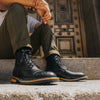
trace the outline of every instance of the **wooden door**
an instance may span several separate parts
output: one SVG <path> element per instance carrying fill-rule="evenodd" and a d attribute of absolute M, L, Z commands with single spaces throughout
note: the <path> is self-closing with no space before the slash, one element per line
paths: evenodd
<path fill-rule="evenodd" d="M 56 38 L 56 42 L 60 53 L 61 53 L 62 57 L 83 57 L 82 45 L 81 34 L 80 30 L 79 17 L 79 12 L 78 7 L 77 0 L 49 0 L 48 3 L 49 3 L 52 15 L 51 23 L 51 27 L 54 33 Z"/>
<path fill-rule="evenodd" d="M 56 38 L 56 43 L 60 53 L 62 56 L 63 57 L 81 57 L 85 56 L 83 54 L 83 45 L 82 43 L 86 40 L 82 40 L 82 33 L 80 27 L 80 22 L 81 24 L 80 19 L 79 8 L 78 3 L 80 3 L 76 0 L 46 0 L 49 4 L 50 9 L 52 17 L 51 20 L 51 26 L 50 26 L 52 30 L 53 31 Z M 39 56 L 43 57 L 43 53 L 40 48 L 41 54 L 40 52 L 36 53 L 39 54 L 35 56 Z M 37 18 L 38 20 L 38 15 Z M 82 30 L 83 32 L 83 29 Z"/>

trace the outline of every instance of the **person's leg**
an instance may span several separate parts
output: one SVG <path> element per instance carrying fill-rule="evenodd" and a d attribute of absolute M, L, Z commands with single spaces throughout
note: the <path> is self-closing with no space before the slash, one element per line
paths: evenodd
<path fill-rule="evenodd" d="M 45 58 L 47 58 L 49 55 L 54 54 L 60 55 L 57 47 L 55 42 L 55 38 L 53 33 L 49 26 L 44 24 L 41 24 L 34 32 L 31 37 L 30 37 L 33 50 L 33 54 L 39 49 L 40 45 L 42 45 Z"/>
<path fill-rule="evenodd" d="M 0 27 L 0 59 L 10 59 L 14 58 L 13 49 L 12 48 L 10 39 L 8 33 L 5 22 L 5 20 L 2 25 Z"/>
<path fill-rule="evenodd" d="M 40 34 L 41 28 L 39 27 L 37 27 L 34 31 L 30 37 L 31 44 L 32 46 L 32 54 L 34 55 L 39 48 L 40 48 L 41 44 L 41 38 Z"/>
<path fill-rule="evenodd" d="M 14 58 L 14 57 L 16 50 L 20 49 L 18 48 L 27 47 L 31 47 L 30 43 L 30 39 L 28 35 L 27 26 L 26 22 L 27 23 L 26 17 L 27 13 L 25 10 L 24 8 L 23 10 L 23 6 L 18 4 L 14 4 L 9 7 L 7 15 L 6 15 L 4 20 L 0 28 L 0 48 L 1 46 L 0 51 L 0 58 Z"/>
<path fill-rule="evenodd" d="M 76 73 L 67 70 L 66 67 L 65 68 L 61 62 L 60 55 L 56 45 L 54 35 L 51 30 L 49 26 L 47 25 L 42 24 L 42 25 L 37 28 L 31 37 L 31 41 L 33 49 L 33 53 L 37 52 L 36 51 L 40 46 L 41 45 L 42 45 L 45 57 L 47 61 L 46 71 L 51 71 L 55 73 L 61 80 L 68 81 L 73 81 L 85 79 L 88 77 L 83 73 L 78 73 L 74 72 Z"/>
<path fill-rule="evenodd" d="M 19 49 L 23 47 L 27 47 L 32 48 L 30 42 L 30 40 L 27 28 L 27 13 L 23 6 L 19 4 L 15 3 L 16 4 L 13 4 L 9 7 L 8 12 L 3 23 L 5 25 L 5 29 L 7 29 L 7 31 L 11 44 L 13 51 L 14 55 L 15 53 L 18 49 Z"/>
<path fill-rule="evenodd" d="M 23 6 L 19 4 L 15 3 L 16 4 L 13 4 L 9 7 L 8 12 L 0 29 L 3 33 L 5 37 L 7 37 L 10 43 L 8 45 L 10 44 L 10 47 L 8 48 L 12 47 L 11 49 L 11 53 L 13 50 L 13 53 L 12 53 L 15 57 L 15 67 L 13 73 L 13 75 L 11 79 L 11 82 L 16 83 L 18 82 L 22 84 L 32 84 L 45 83 L 55 81 L 58 79 L 54 73 L 50 72 L 45 72 L 38 69 L 34 64 L 32 60 L 31 53 L 32 48 L 31 46 L 30 39 L 27 29 L 27 21 L 26 16 L 27 14 L 25 9 L 24 6 Z M 4 49 L 7 47 L 2 48 Z M 6 47 L 6 42 L 5 45 Z"/>
<path fill-rule="evenodd" d="M 7 33 L 5 29 L 5 33 L 4 31 L 4 27 L 0 27 L 0 59 L 10 59 L 14 58 L 12 47 L 10 41 L 9 36 L 8 38 L 8 34 L 4 34 Z"/>

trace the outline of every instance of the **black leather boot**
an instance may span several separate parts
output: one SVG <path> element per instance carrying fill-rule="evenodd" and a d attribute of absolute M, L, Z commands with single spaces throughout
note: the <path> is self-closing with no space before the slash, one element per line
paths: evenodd
<path fill-rule="evenodd" d="M 18 50 L 15 55 L 15 61 L 16 59 L 15 63 L 15 67 L 13 73 L 13 77 L 12 75 L 11 82 L 13 83 L 28 84 L 44 84 L 53 82 L 58 80 L 57 75 L 52 72 L 48 72 L 42 71 L 35 66 L 32 60 L 32 58 L 31 49 L 29 48 L 23 48 L 19 50 Z"/>
<path fill-rule="evenodd" d="M 59 78 L 60 80 L 67 81 L 76 81 L 80 80 L 87 79 L 87 76 L 83 73 L 74 72 L 68 71 L 64 65 L 62 65 L 61 60 L 59 56 L 55 54 L 51 54 L 53 55 L 48 56 L 46 60 L 47 60 L 47 64 L 46 71 L 51 71 L 55 73 Z"/>

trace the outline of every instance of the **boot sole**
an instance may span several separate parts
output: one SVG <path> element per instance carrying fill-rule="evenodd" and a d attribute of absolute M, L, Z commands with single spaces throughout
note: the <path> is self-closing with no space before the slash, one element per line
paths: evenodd
<path fill-rule="evenodd" d="M 56 77 L 45 78 L 32 80 L 24 80 L 17 78 L 19 77 L 12 76 L 11 81 L 11 83 L 21 84 L 26 85 L 32 85 L 45 84 L 49 84 L 53 82 L 56 82 L 60 79 Z"/>
<path fill-rule="evenodd" d="M 67 79 L 59 77 L 60 80 L 68 82 L 78 81 L 88 79 L 88 77 L 87 76 L 83 76 L 83 77 L 72 79 Z"/>

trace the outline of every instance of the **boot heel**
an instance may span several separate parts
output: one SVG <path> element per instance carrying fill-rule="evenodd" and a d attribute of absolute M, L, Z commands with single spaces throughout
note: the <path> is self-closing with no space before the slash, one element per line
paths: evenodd
<path fill-rule="evenodd" d="M 12 78 L 11 81 L 11 83 L 18 83 L 18 81 L 17 80 Z"/>

